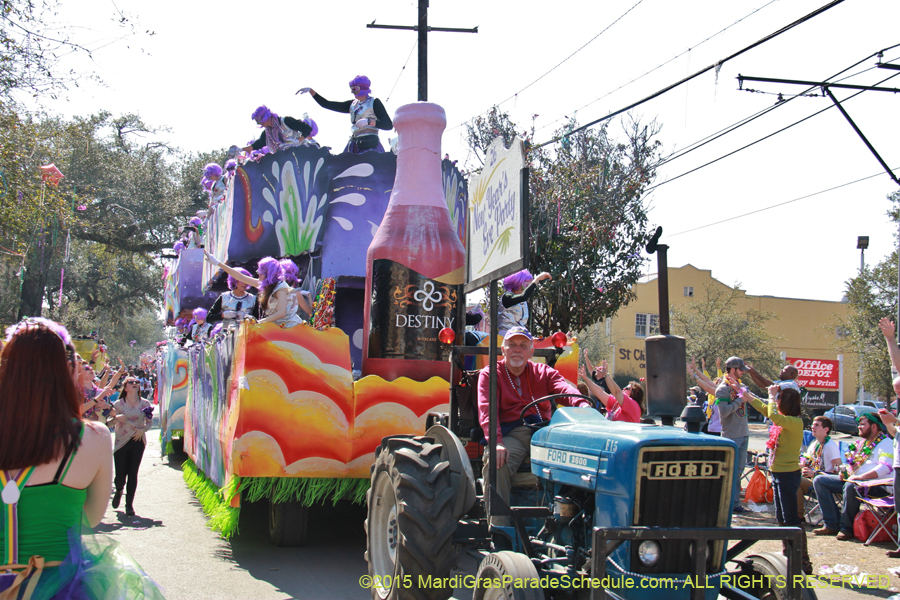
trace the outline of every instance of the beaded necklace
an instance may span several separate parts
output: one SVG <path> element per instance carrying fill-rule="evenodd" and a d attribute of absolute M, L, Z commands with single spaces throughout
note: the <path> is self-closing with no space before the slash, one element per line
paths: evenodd
<path fill-rule="evenodd" d="M 872 453 L 874 449 L 884 438 L 884 433 L 879 433 L 874 439 L 865 441 L 861 447 L 858 447 L 856 443 L 849 444 L 849 451 L 845 454 L 848 464 L 848 469 L 852 475 L 869 457 Z"/>
<path fill-rule="evenodd" d="M 511 386 L 521 401 L 525 402 L 525 398 L 522 395 L 520 390 L 514 383 L 506 363 L 504 361 L 504 369 Z M 525 377 L 527 383 L 529 395 L 532 401 L 534 401 L 534 397 L 530 383 L 529 371 L 526 364 Z M 536 405 L 532 407 L 538 416 L 542 416 Z"/>
<path fill-rule="evenodd" d="M 812 468 L 814 472 L 818 472 L 823 471 L 824 446 L 830 441 L 830 436 L 826 436 L 823 442 L 816 441 L 816 446 L 812 454 L 811 468 Z"/>

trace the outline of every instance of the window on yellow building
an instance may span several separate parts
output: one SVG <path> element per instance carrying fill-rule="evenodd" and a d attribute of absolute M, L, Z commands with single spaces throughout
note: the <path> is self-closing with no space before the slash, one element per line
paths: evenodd
<path fill-rule="evenodd" d="M 694 295 L 694 288 L 691 286 L 686 286 L 683 288 L 684 292 L 684 296 L 687 297 L 693 297 Z"/>
<path fill-rule="evenodd" d="M 659 332 L 659 316 L 655 314 L 637 313 L 635 317 L 635 337 L 643 338 L 653 335 L 657 335 Z"/>

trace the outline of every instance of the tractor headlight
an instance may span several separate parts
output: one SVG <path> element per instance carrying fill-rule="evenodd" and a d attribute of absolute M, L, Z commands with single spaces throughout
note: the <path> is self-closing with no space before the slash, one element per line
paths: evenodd
<path fill-rule="evenodd" d="M 658 562 L 660 555 L 660 546 L 656 541 L 649 540 L 641 542 L 638 548 L 638 557 L 642 564 L 646 566 L 653 566 Z"/>

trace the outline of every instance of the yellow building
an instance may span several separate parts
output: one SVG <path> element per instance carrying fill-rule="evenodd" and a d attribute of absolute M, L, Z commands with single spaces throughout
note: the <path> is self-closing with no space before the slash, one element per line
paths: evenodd
<path fill-rule="evenodd" d="M 777 317 L 766 323 L 767 332 L 780 338 L 778 350 L 783 360 L 804 359 L 799 380 L 806 380 L 810 404 L 829 405 L 854 402 L 857 380 L 855 356 L 841 356 L 835 348 L 840 332 L 835 323 L 847 313 L 848 305 L 840 302 L 749 295 L 738 289 L 735 307 L 740 313 L 755 309 L 774 313 Z M 658 333 L 659 302 L 657 277 L 653 277 L 634 285 L 636 299 L 607 322 L 606 332 L 611 346 L 610 369 L 615 375 L 645 377 L 645 337 Z M 710 270 L 701 270 L 689 264 L 682 267 L 668 269 L 669 302 L 672 307 L 684 306 L 705 296 L 707 288 L 728 291 L 732 288 L 713 278 Z M 779 373 L 762 373 L 768 378 L 775 379 Z M 716 365 L 707 365 L 712 373 Z"/>

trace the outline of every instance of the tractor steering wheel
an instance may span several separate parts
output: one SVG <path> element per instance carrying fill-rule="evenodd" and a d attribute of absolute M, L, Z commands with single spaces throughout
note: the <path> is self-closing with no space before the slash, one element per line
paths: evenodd
<path fill-rule="evenodd" d="M 555 399 L 562 397 L 571 397 L 585 399 L 593 405 L 593 400 L 589 397 L 580 394 L 566 393 L 549 395 L 535 400 L 527 404 L 520 412 L 520 420 L 523 420 L 525 426 L 533 430 L 536 430 L 544 427 L 550 423 L 550 420 L 545 420 L 535 423 L 524 422 L 524 418 L 527 411 L 538 404 L 547 401 L 551 401 L 551 418 L 557 407 Z M 599 407 L 594 404 L 596 410 Z"/>

